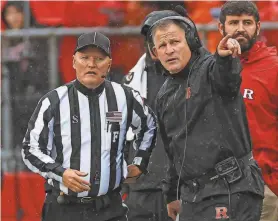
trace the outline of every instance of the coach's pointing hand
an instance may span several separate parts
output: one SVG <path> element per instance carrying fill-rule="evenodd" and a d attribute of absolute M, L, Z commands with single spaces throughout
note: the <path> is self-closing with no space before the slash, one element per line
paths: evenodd
<path fill-rule="evenodd" d="M 231 38 L 231 35 L 228 34 L 221 40 L 217 48 L 217 50 L 218 54 L 222 57 L 227 57 L 225 56 L 231 55 L 235 58 L 237 56 L 241 54 L 241 49 L 240 45 L 236 39 Z"/>

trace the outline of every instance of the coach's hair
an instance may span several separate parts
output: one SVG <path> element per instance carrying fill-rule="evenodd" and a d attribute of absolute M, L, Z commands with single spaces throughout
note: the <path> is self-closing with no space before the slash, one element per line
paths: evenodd
<path fill-rule="evenodd" d="M 154 39 L 153 39 L 155 34 L 158 29 L 163 29 L 167 27 L 172 24 L 174 24 L 178 26 L 180 28 L 185 31 L 185 33 L 186 35 L 189 30 L 190 29 L 185 29 L 183 24 L 179 21 L 175 20 L 170 20 L 171 19 L 167 20 L 163 20 L 158 22 L 152 27 L 151 32 L 152 41 L 154 41 Z"/>
<path fill-rule="evenodd" d="M 243 14 L 248 14 L 246 15 L 254 16 L 256 23 L 261 20 L 260 19 L 259 13 L 257 7 L 254 2 L 248 1 L 228 1 L 222 6 L 220 14 L 219 19 L 222 24 L 224 24 L 226 20 L 226 16 L 231 15 L 239 16 Z"/>

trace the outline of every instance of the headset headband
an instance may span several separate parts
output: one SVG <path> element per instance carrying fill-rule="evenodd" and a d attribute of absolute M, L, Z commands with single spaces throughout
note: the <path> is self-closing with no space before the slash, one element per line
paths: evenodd
<path fill-rule="evenodd" d="M 168 16 L 170 17 L 166 17 L 162 18 L 155 22 L 154 23 L 149 29 L 150 30 L 158 23 L 165 20 L 178 20 L 183 22 L 189 25 L 191 29 L 192 27 L 193 31 L 195 28 L 193 22 L 189 19 L 185 17 L 179 16 Z"/>

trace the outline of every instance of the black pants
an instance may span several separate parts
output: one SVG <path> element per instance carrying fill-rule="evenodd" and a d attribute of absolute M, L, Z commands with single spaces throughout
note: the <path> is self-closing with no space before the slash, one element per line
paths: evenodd
<path fill-rule="evenodd" d="M 129 221 L 172 221 L 172 219 L 168 216 L 167 211 L 166 204 L 163 197 L 162 191 L 130 191 L 128 196 L 124 203 L 128 206 L 128 212 L 127 216 Z"/>
<path fill-rule="evenodd" d="M 92 207 L 92 204 L 70 204 L 66 205 L 62 204 L 62 205 L 57 203 L 57 197 L 50 193 L 48 193 L 43 207 L 42 216 L 42 221 L 127 221 L 126 214 L 127 208 L 122 206 L 122 200 L 120 194 L 117 196 L 111 197 L 111 202 L 110 206 L 106 208 L 99 211 L 95 211 Z"/>
<path fill-rule="evenodd" d="M 263 198 L 261 196 L 246 192 L 244 193 L 231 194 L 231 203 L 229 209 L 229 199 L 228 195 L 221 195 L 207 198 L 199 203 L 194 203 L 182 202 L 182 211 L 180 215 L 179 221 L 213 221 L 217 220 L 222 221 L 259 221 L 261 213 L 262 207 Z"/>

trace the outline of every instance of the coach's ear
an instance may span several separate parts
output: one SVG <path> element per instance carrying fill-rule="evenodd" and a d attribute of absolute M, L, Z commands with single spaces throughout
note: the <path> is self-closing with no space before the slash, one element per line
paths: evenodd
<path fill-rule="evenodd" d="M 150 55 L 153 61 L 154 59 L 154 61 L 159 59 L 157 57 L 151 48 L 150 44 L 148 42 L 147 44 L 148 50 Z"/>
<path fill-rule="evenodd" d="M 153 46 L 152 51 L 153 55 L 157 58 L 155 59 L 159 59 L 157 57 L 157 50 L 155 46 Z"/>

